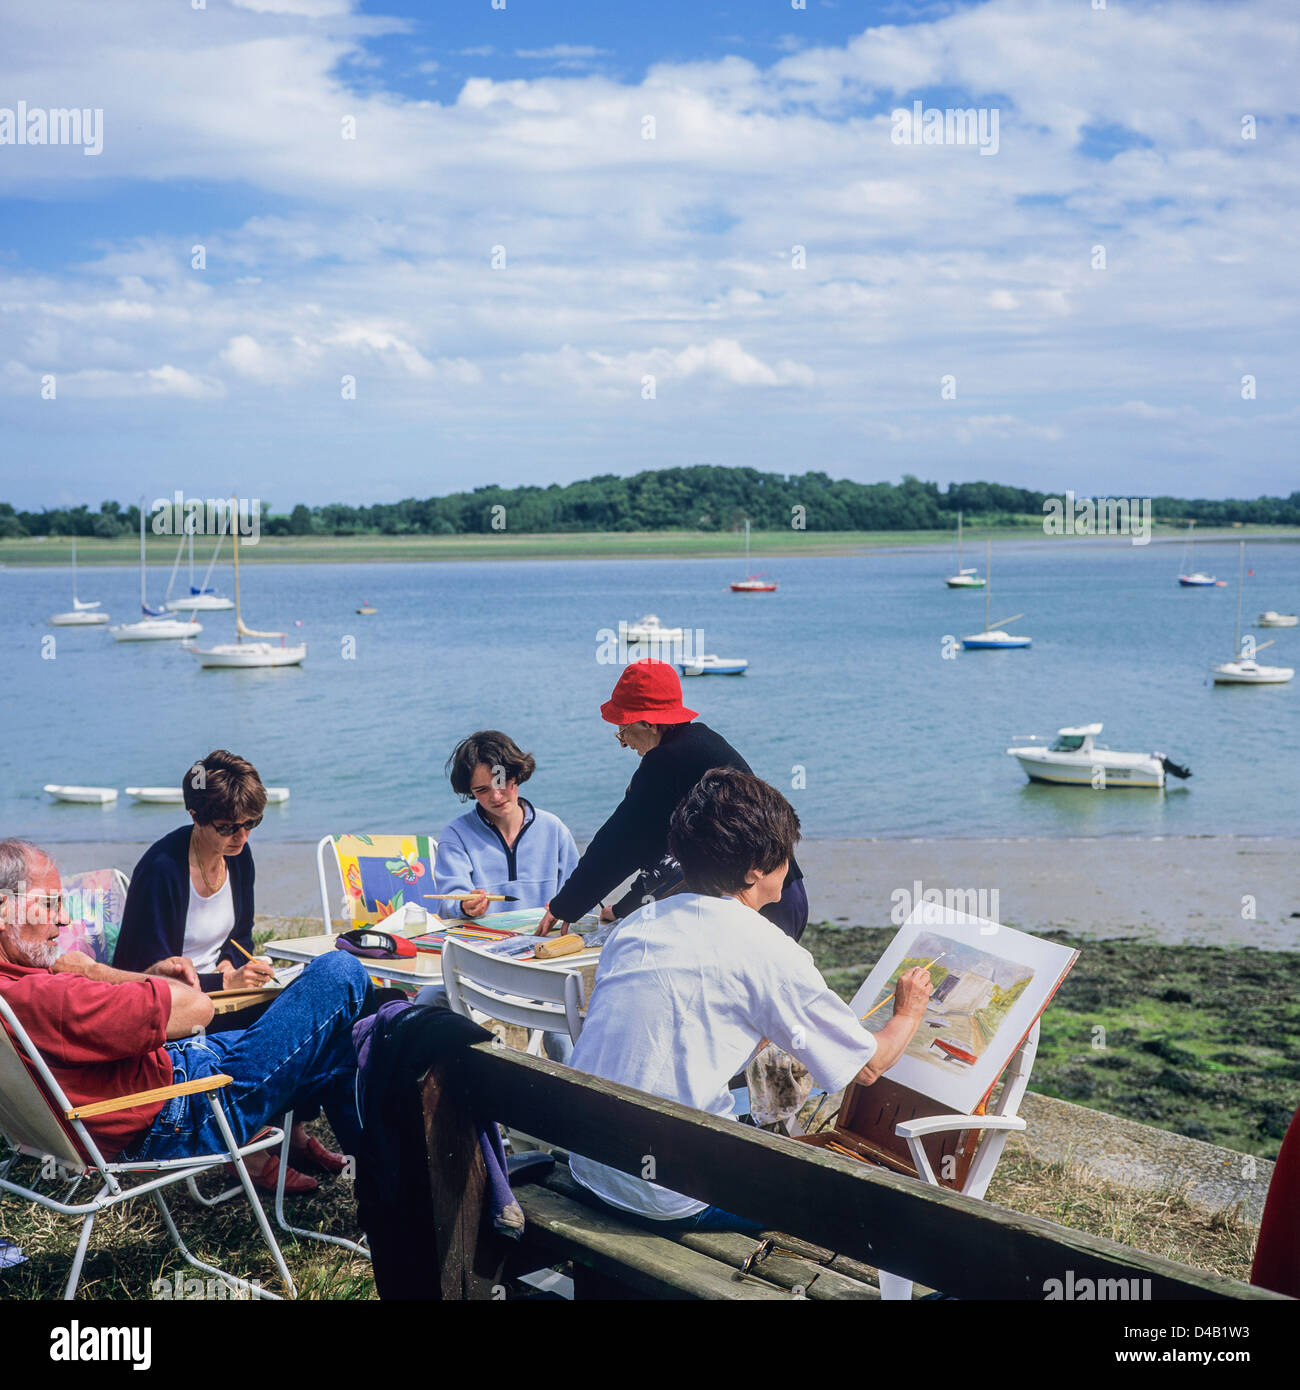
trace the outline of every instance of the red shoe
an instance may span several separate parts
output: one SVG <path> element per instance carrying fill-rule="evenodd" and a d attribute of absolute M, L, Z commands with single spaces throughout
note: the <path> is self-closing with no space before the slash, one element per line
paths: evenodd
<path fill-rule="evenodd" d="M 344 1171 L 348 1165 L 348 1159 L 343 1155 L 330 1151 L 315 1137 L 309 1135 L 305 1147 L 290 1147 L 290 1159 L 300 1171 L 308 1173 L 318 1173 L 336 1176 Z"/>
<path fill-rule="evenodd" d="M 260 1173 L 255 1174 L 250 1171 L 249 1175 L 254 1187 L 260 1190 L 274 1193 L 277 1187 L 280 1165 L 279 1155 L 272 1155 Z M 317 1179 L 307 1176 L 291 1167 L 286 1169 L 285 1178 L 285 1194 L 299 1195 L 319 1190 Z M 233 1175 L 235 1171 L 233 1164 L 226 1164 L 226 1171 Z"/>

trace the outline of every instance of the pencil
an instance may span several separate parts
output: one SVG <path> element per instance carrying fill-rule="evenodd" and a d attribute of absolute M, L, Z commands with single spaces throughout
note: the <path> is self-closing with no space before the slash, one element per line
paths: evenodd
<path fill-rule="evenodd" d="M 861 1017 L 860 1021 L 864 1021 L 870 1017 L 887 1003 L 895 997 L 896 990 L 875 1006 L 866 1014 Z M 928 969 L 944 957 L 948 953 L 941 953 L 941 956 L 935 958 L 922 968 Z"/>
<path fill-rule="evenodd" d="M 249 952 L 238 942 L 232 938 L 228 944 L 235 946 L 248 960 L 252 961 L 256 958 Z"/>

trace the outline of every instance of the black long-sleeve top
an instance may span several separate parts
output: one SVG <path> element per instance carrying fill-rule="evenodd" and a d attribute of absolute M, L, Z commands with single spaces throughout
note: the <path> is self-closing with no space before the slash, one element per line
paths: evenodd
<path fill-rule="evenodd" d="M 142 971 L 166 957 L 185 954 L 185 931 L 190 895 L 189 849 L 192 826 L 187 825 L 168 834 L 151 846 L 138 862 L 132 875 L 123 912 L 123 920 L 112 964 L 120 970 Z M 235 914 L 235 926 L 218 956 L 238 964 L 230 942 L 235 941 L 252 954 L 255 873 L 250 847 L 246 842 L 239 855 L 226 859 Z M 207 992 L 222 988 L 222 974 L 215 972 L 199 975 L 200 988 Z"/>
<path fill-rule="evenodd" d="M 746 761 L 721 735 L 697 721 L 665 728 L 659 744 L 643 756 L 622 801 L 593 838 L 571 876 L 550 902 L 550 911 L 558 920 L 570 922 L 584 915 L 632 873 L 652 867 L 666 852 L 669 823 L 676 807 L 707 771 L 718 766 L 752 772 Z M 637 904 L 635 891 L 614 908 L 620 917 Z M 785 884 L 804 877 L 792 855 Z"/>

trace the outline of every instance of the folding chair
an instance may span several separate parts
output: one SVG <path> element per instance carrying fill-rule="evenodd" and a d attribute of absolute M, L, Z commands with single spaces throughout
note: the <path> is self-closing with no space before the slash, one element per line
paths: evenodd
<path fill-rule="evenodd" d="M 244 1160 L 247 1155 L 269 1149 L 283 1139 L 279 1130 L 242 1146 L 236 1143 L 217 1092 L 232 1081 L 229 1076 L 219 1075 L 85 1105 L 73 1107 L 8 1003 L 0 997 L 0 1134 L 15 1151 L 0 1167 L 0 1188 L 59 1214 L 82 1217 L 81 1232 L 63 1297 L 75 1298 L 94 1222 L 101 1211 L 151 1194 L 175 1247 L 190 1266 L 217 1277 L 246 1295 L 279 1301 L 279 1296 L 195 1258 L 182 1240 L 163 1195 L 163 1188 L 188 1181 L 228 1162 L 233 1163 L 262 1235 L 289 1297 L 296 1297 L 295 1285 L 253 1187 Z M 170 1160 L 107 1162 L 83 1122 L 87 1118 L 178 1095 L 205 1093 L 226 1147 L 221 1152 Z M 61 1201 L 12 1180 L 10 1174 L 21 1156 L 55 1160 L 70 1184 Z M 87 1201 L 73 1202 L 74 1191 L 86 1177 L 99 1182 L 98 1190 Z M 122 1179 L 142 1179 L 127 1186 Z"/>
<path fill-rule="evenodd" d="M 403 907 L 408 900 L 424 906 L 422 895 L 435 891 L 433 870 L 438 841 L 424 834 L 354 834 L 326 835 L 318 842 L 316 856 L 324 934 L 334 934 L 336 920 L 331 911 L 331 888 L 346 928 L 373 925 Z"/>
<path fill-rule="evenodd" d="M 62 880 L 65 901 L 69 909 L 70 923 L 59 931 L 60 952 L 79 951 L 104 964 L 112 961 L 120 929 L 129 883 L 128 877 L 116 868 L 105 868 L 66 876 Z"/>
<path fill-rule="evenodd" d="M 486 950 L 460 942 L 446 941 L 441 952 L 442 976 L 452 1010 L 480 1022 L 481 1017 L 519 1025 L 531 1030 L 526 1052 L 539 1056 L 544 1032 L 566 1032 L 575 1043 L 581 1033 L 585 991 L 581 974 L 576 970 L 552 969 L 493 955 Z"/>

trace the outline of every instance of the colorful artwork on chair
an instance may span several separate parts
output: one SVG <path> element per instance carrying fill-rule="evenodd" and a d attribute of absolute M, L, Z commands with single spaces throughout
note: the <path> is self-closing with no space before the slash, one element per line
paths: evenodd
<path fill-rule="evenodd" d="M 370 925 L 381 921 L 403 907 L 409 893 L 414 901 L 432 882 L 432 843 L 428 835 L 372 835 L 350 834 L 335 837 L 335 847 L 345 888 L 350 918 L 354 925 Z"/>
<path fill-rule="evenodd" d="M 79 951 L 102 963 L 111 963 L 121 925 L 125 899 L 117 872 L 112 869 L 101 869 L 63 877 L 63 889 L 70 917 L 70 923 L 60 930 L 59 945 L 62 952 Z"/>
<path fill-rule="evenodd" d="M 904 1053 L 887 1074 L 891 1080 L 966 1113 L 973 1113 L 988 1094 L 1077 958 L 1076 950 L 930 902 L 919 902 L 851 1003 L 870 1031 L 877 1034 L 892 1016 L 891 996 L 901 975 L 916 966 L 928 967 L 933 987 L 925 1016 Z"/>

